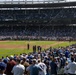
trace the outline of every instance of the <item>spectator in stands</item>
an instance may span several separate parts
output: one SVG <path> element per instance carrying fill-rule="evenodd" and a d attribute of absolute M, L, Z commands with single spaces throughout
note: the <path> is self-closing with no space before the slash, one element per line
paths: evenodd
<path fill-rule="evenodd" d="M 25 68 L 21 63 L 20 65 L 21 60 L 18 58 L 16 61 L 17 64 L 14 66 L 11 72 L 14 74 L 12 75 L 24 75 L 25 69 Z"/>
<path fill-rule="evenodd" d="M 24 57 L 21 61 L 21 64 L 24 65 L 25 69 L 25 74 L 27 75 L 28 73 L 26 70 L 26 69 L 29 65 L 29 64 Z"/>
<path fill-rule="evenodd" d="M 7 74 L 4 74 L 6 69 L 6 64 L 4 62 L 0 62 L 0 75 L 5 75 Z"/>
<path fill-rule="evenodd" d="M 13 56 L 11 56 L 9 62 L 7 63 L 6 72 L 7 75 L 13 75 L 11 72 L 13 67 L 17 64 L 16 63 L 13 59 Z"/>
<path fill-rule="evenodd" d="M 39 71 L 39 75 L 47 75 L 46 68 L 47 70 L 47 65 L 46 67 L 45 63 L 41 62 L 41 59 L 38 59 L 38 65 L 42 70 L 43 71 Z"/>
<path fill-rule="evenodd" d="M 71 58 L 71 63 L 69 63 L 67 67 L 68 71 L 68 73 L 69 75 L 73 75 L 76 74 L 76 61 L 75 63 L 74 58 Z"/>
<path fill-rule="evenodd" d="M 56 60 L 57 59 L 53 58 L 51 64 L 50 62 L 51 71 L 51 75 L 57 75 L 57 66 L 56 62 L 55 64 Z"/>
<path fill-rule="evenodd" d="M 39 75 L 39 71 L 43 71 L 42 70 L 37 64 L 37 63 L 36 59 L 33 59 L 32 64 L 31 66 L 27 67 L 27 71 L 30 71 L 30 75 Z"/>
<path fill-rule="evenodd" d="M 66 61 L 64 68 L 64 75 L 67 75 L 68 73 L 68 67 L 67 69 L 68 62 Z"/>

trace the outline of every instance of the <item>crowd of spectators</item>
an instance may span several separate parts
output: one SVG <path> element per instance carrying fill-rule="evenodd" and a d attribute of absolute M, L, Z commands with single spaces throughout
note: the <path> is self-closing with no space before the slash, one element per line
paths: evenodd
<path fill-rule="evenodd" d="M 70 39 L 68 38 L 75 39 L 76 39 L 76 34 L 75 36 L 76 30 L 76 26 L 40 26 L 42 27 L 38 26 L 11 26 L 13 27 L 9 26 L 4 26 L 0 27 L 0 40 L 5 39 L 40 39 L 38 38 L 42 39 L 46 40 L 44 39 L 49 40 L 47 39 L 52 40 L 57 40 L 60 38 L 66 39 L 65 38 L 68 40 Z"/>
<path fill-rule="evenodd" d="M 54 25 L 49 26 L 49 24 L 52 24 L 49 22 L 55 21 L 56 23 L 57 25 L 57 22 L 56 22 L 58 19 L 62 19 L 62 21 L 66 19 L 67 22 L 69 21 L 70 24 L 71 22 L 71 19 L 75 19 L 76 15 L 76 8 L 53 8 L 49 9 L 51 8 L 45 9 L 23 9 L 19 10 L 18 8 L 18 10 L 13 8 L 14 9 L 4 9 L 0 10 L 0 20 L 2 23 L 5 22 L 15 21 L 20 22 L 18 21 L 25 22 L 26 20 L 27 24 L 26 24 L 23 26 L 17 26 L 19 25 L 14 26 L 10 26 L 5 24 L 5 26 L 0 26 L 0 40 L 9 39 L 22 39 L 20 40 L 25 39 L 36 39 L 51 40 L 57 40 L 64 39 L 66 40 L 73 39 L 71 40 L 75 39 L 76 41 L 76 34 L 75 36 L 76 31 L 76 27 L 74 26 L 57 26 L 59 25 L 53 26 Z M 43 23 L 40 23 L 45 25 L 42 26 L 38 24 L 38 25 L 35 24 L 31 26 L 29 26 L 28 23 L 31 25 L 33 23 L 31 23 L 32 21 L 39 22 L 39 23 L 41 22 Z M 68 20 L 67 19 L 68 17 L 70 20 L 70 21 Z M 46 23 L 46 24 L 47 25 L 43 24 Z M 13 25 L 13 22 L 12 23 Z"/>
<path fill-rule="evenodd" d="M 49 48 L 43 51 L 38 50 L 38 52 L 29 53 L 29 54 L 24 53 L 19 55 L 15 54 L 13 55 L 7 56 L 4 58 L 3 56 L 0 60 L 0 75 L 55 75 L 60 74 L 60 75 L 62 74 L 67 75 L 67 74 L 71 75 L 75 75 L 76 73 L 76 44 L 74 44 L 72 45 L 67 47 L 53 48 Z"/>
<path fill-rule="evenodd" d="M 52 20 L 54 17 L 55 20 L 59 18 L 76 18 L 76 8 L 62 8 L 64 9 L 60 8 L 56 8 L 58 9 L 28 9 L 24 10 L 26 9 L 20 10 L 13 10 L 15 9 L 11 10 L 0 10 L 0 20 L 3 21 L 7 21 L 16 20 L 14 21 L 19 20 Z"/>

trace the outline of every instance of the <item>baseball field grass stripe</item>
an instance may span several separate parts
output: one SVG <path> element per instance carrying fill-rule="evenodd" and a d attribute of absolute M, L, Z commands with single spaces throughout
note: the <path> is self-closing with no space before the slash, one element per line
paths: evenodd
<path fill-rule="evenodd" d="M 42 50 L 46 49 L 50 47 L 58 48 L 59 47 L 65 47 L 76 43 L 76 41 L 68 42 L 70 41 L 0 41 L 0 59 L 3 55 L 4 57 L 8 55 L 8 56 L 16 54 L 24 53 L 28 53 L 34 51 L 32 49 L 33 45 L 37 45 L 38 47 L 38 45 L 42 47 Z M 27 46 L 28 42 L 30 45 L 30 50 L 27 50 Z"/>

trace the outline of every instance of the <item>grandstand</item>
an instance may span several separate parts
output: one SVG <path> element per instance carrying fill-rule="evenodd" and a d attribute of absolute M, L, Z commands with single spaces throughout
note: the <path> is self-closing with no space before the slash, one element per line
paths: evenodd
<path fill-rule="evenodd" d="M 52 1 L 48 0 L 42 1 L 41 0 L 39 1 L 29 0 L 31 1 L 26 1 L 22 0 L 24 1 L 19 0 L 21 1 L 17 1 L 11 0 L 13 1 L 9 1 L 5 0 L 7 1 L 0 1 L 0 40 L 11 39 L 23 39 L 21 40 L 28 39 L 34 39 L 39 40 L 37 39 L 48 40 L 68 40 L 73 39 L 71 40 L 76 40 L 76 34 L 75 36 L 76 30 L 76 2 L 69 2 L 65 0 L 56 0 Z"/>

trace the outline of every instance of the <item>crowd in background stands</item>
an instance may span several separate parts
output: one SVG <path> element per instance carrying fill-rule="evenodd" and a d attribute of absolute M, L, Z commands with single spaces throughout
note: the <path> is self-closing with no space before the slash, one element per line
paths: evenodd
<path fill-rule="evenodd" d="M 1 41 L 3 39 L 22 39 L 20 40 L 25 39 L 39 39 L 40 38 L 45 40 L 49 39 L 50 40 L 58 40 L 59 38 L 64 39 L 66 39 L 67 37 L 67 41 L 69 37 L 70 38 L 74 38 L 71 40 L 76 39 L 76 34 L 75 36 L 76 30 L 76 26 L 40 26 L 42 27 L 36 26 L 3 26 L 1 27 L 0 28 L 0 37 Z"/>
<path fill-rule="evenodd" d="M 76 18 L 76 8 L 62 8 L 64 9 L 60 8 L 54 9 L 55 8 L 52 9 L 30 9 L 26 10 L 24 9 L 20 11 L 21 10 L 13 10 L 15 9 L 11 10 L 3 10 L 5 11 L 1 10 L 0 13 L 0 20 L 3 21 L 9 21 L 16 20 L 14 21 L 19 20 L 31 20 L 35 19 L 35 20 L 39 19 L 43 19 L 41 20 L 45 19 L 43 20 L 50 19 L 50 20 L 55 17 L 58 18 Z"/>
<path fill-rule="evenodd" d="M 55 75 L 59 74 L 62 75 L 60 74 L 68 75 L 66 74 L 73 75 L 75 74 L 76 75 L 76 44 L 74 44 L 65 48 L 64 47 L 58 48 L 50 48 L 41 52 L 39 49 L 38 52 L 35 52 L 27 54 L 24 53 L 19 55 L 14 54 L 16 55 L 11 55 L 9 58 L 7 55 L 5 59 L 3 56 L 1 60 L 0 58 L 0 75 L 6 75 L 4 74 L 9 75 Z"/>
<path fill-rule="evenodd" d="M 30 39 L 34 40 L 32 39 L 37 40 L 39 39 L 44 40 L 67 40 L 71 39 L 74 40 L 72 39 L 76 40 L 76 34 L 75 36 L 76 30 L 76 26 L 59 26 L 60 25 L 55 26 L 51 25 L 50 27 L 49 24 L 53 24 L 53 23 L 50 22 L 53 21 L 54 21 L 54 24 L 58 24 L 62 24 L 64 21 L 63 20 L 67 19 L 66 22 L 67 22 L 66 24 L 65 22 L 64 25 L 67 24 L 68 23 L 72 24 L 70 23 L 74 21 L 75 20 L 71 20 L 72 19 L 75 19 L 76 17 L 76 8 L 62 8 L 64 9 L 60 8 L 54 9 L 55 8 L 51 9 L 53 8 L 49 9 L 21 9 L 23 10 L 11 9 L 10 10 L 4 9 L 0 10 L 0 20 L 2 24 L 3 25 L 3 21 L 4 22 L 8 23 L 7 22 L 11 23 L 8 21 L 22 22 L 26 24 L 23 26 L 18 26 L 18 22 L 16 26 L 14 25 L 15 26 L 11 25 L 8 25 L 4 24 L 4 26 L 1 26 L 0 27 L 0 40 L 11 39 L 22 39 L 20 40 L 24 39 L 23 40 L 27 39 L 26 40 Z M 62 22 L 61 20 L 62 23 L 58 23 L 56 22 L 59 18 L 60 20 L 61 18 Z M 42 24 L 45 26 L 42 26 L 38 24 Z M 32 23 L 33 20 L 34 26 Z M 68 21 L 70 22 L 69 23 L 68 22 L 67 21 Z M 70 19 L 69 21 L 68 19 L 69 19 Z M 59 20 L 58 22 L 60 22 Z M 38 25 L 36 25 L 37 23 Z"/>

